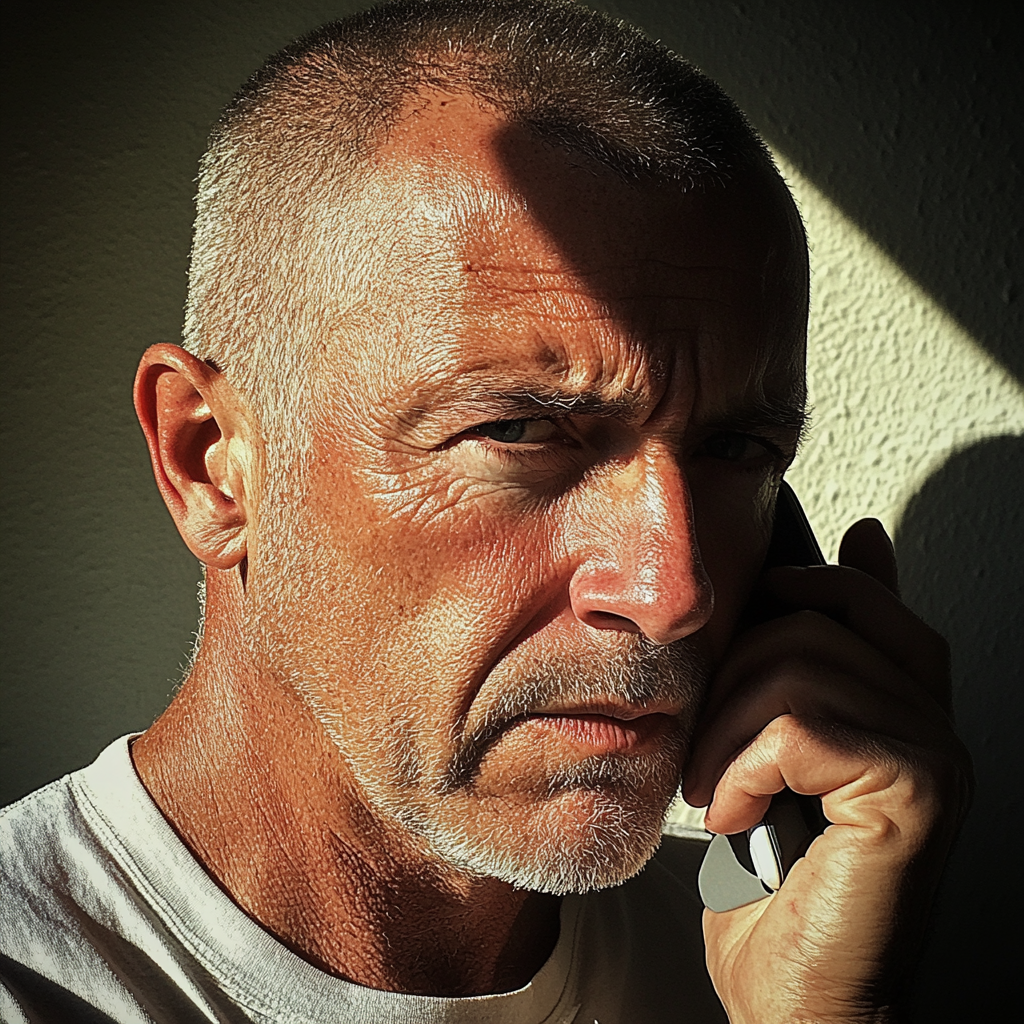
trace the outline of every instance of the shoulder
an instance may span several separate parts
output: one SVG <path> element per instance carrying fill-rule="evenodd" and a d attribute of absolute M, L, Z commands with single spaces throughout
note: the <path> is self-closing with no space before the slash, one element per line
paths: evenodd
<path fill-rule="evenodd" d="M 159 980 L 165 973 L 154 970 L 152 954 L 136 946 L 135 939 L 156 936 L 152 949 L 168 945 L 152 912 L 130 878 L 121 838 L 139 830 L 139 822 L 127 815 L 133 802 L 142 799 L 129 752 L 130 735 L 110 744 L 91 765 L 54 782 L 0 811 L 0 951 L 0 1016 L 4 1019 L 149 1022 L 153 1019 L 124 977 Z M 186 1013 L 161 1019 L 194 1019 Z"/>
<path fill-rule="evenodd" d="M 120 791 L 131 787 L 134 777 L 128 746 L 131 736 L 124 736 L 110 744 L 92 764 L 57 780 L 29 794 L 20 800 L 0 810 L 0 849 L 3 853 L 3 862 L 0 866 L 0 884 L 5 888 L 24 889 L 47 883 L 66 884 L 72 881 L 80 861 L 90 865 L 97 856 L 104 857 L 105 845 L 97 834 L 96 826 L 103 816 L 92 794 L 97 790 L 110 793 L 107 799 L 118 800 Z"/>
<path fill-rule="evenodd" d="M 0 958 L 10 971 L 12 963 L 54 979 L 66 968 L 88 958 L 94 943 L 90 925 L 110 919 L 109 906 L 119 871 L 102 836 L 98 834 L 86 794 L 86 783 L 98 770 L 113 771 L 112 761 L 122 760 L 130 766 L 126 737 L 109 746 L 93 765 L 64 777 L 32 793 L 0 811 L 0 900 L 6 909 L 0 917 Z"/>
<path fill-rule="evenodd" d="M 65 776 L 0 810 L 0 850 L 3 854 L 0 870 L 0 886 L 7 895 L 17 898 L 46 885 L 46 881 L 65 876 L 71 866 L 68 861 L 75 858 L 72 849 L 81 837 L 84 823 L 72 788 L 72 776 Z"/>

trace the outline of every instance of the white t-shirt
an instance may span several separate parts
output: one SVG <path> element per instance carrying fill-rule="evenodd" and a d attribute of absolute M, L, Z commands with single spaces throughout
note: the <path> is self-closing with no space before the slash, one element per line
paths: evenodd
<path fill-rule="evenodd" d="M 196 861 L 168 824 L 135 774 L 125 736 L 108 747 L 91 766 L 48 785 L 0 812 L 0 1017 L 5 1022 L 67 1021 L 163 1024 L 199 1022 L 435 1024 L 701 1024 L 726 1020 L 706 972 L 695 879 L 704 844 L 667 836 L 657 855 L 638 877 L 617 888 L 563 899 L 560 938 L 548 961 L 525 987 L 509 993 L 466 998 L 438 998 L 377 991 L 328 975 L 290 951 L 235 905 Z"/>

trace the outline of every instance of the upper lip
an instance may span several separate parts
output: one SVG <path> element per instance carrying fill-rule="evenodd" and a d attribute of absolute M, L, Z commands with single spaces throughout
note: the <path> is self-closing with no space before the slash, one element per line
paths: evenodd
<path fill-rule="evenodd" d="M 678 715 L 681 708 L 664 701 L 658 701 L 647 705 L 643 705 L 611 700 L 595 700 L 579 703 L 560 705 L 551 705 L 533 709 L 527 714 L 548 716 L 569 715 L 599 715 L 615 719 L 627 721 L 654 714 Z"/>

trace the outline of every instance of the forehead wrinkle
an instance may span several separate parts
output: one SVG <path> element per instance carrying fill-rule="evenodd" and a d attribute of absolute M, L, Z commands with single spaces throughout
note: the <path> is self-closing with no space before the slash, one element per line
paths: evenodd
<path fill-rule="evenodd" d="M 520 371 L 511 373 L 482 368 L 475 371 L 452 373 L 419 385 L 404 395 L 396 395 L 395 414 L 407 427 L 413 427 L 453 407 L 486 409 L 507 406 L 516 409 L 604 416 L 640 416 L 649 399 L 645 392 L 614 381 L 618 386 L 594 386 L 574 387 L 570 384 L 555 384 L 545 381 L 543 373 L 534 375 Z"/>
<path fill-rule="evenodd" d="M 538 298 L 534 312 L 568 322 L 587 323 L 607 322 L 647 333 L 653 325 L 642 321 L 665 320 L 666 305 L 736 308 L 736 295 L 760 293 L 761 279 L 748 281 L 749 288 L 737 287 L 739 274 L 735 269 L 702 262 L 668 259 L 639 251 L 626 257 L 598 249 L 604 260 L 584 266 L 568 257 L 518 193 L 463 168 L 440 185 L 430 177 L 430 166 L 414 161 L 404 164 L 391 192 L 390 232 L 403 236 L 394 246 L 414 259 L 421 269 L 425 254 L 436 262 L 434 272 L 460 292 L 463 310 L 499 316 L 506 299 Z M 690 309 L 677 309 L 685 320 Z"/>
<path fill-rule="evenodd" d="M 752 291 L 760 295 L 765 289 L 763 275 L 718 263 L 677 262 L 639 254 L 618 262 L 606 261 L 589 267 L 567 261 L 555 267 L 548 267 L 521 262 L 476 258 L 467 249 L 462 270 L 467 279 L 496 290 L 578 291 L 599 301 L 660 300 L 696 300 L 731 304 L 728 297 L 739 291 L 737 285 L 746 285 L 744 292 Z M 622 278 L 629 276 L 642 282 L 643 291 L 628 285 L 628 290 L 618 291 L 606 285 L 595 289 L 605 275 L 622 289 Z M 501 279 L 523 277 L 528 284 L 505 285 Z"/>
<path fill-rule="evenodd" d="M 595 250 L 596 257 L 583 266 L 564 257 L 540 225 L 529 223 L 529 233 L 521 236 L 513 223 L 503 236 L 492 221 L 464 241 L 461 288 L 463 308 L 471 315 L 500 316 L 505 310 L 521 318 L 534 317 L 577 324 L 609 324 L 608 340 L 626 350 L 652 346 L 662 334 L 705 329 L 709 311 L 743 316 L 758 306 L 763 289 L 760 275 L 716 262 L 694 260 L 663 258 L 641 252 L 626 254 Z"/>
<path fill-rule="evenodd" d="M 700 299 L 680 300 L 674 296 L 630 291 L 623 300 L 614 295 L 596 294 L 575 276 L 543 273 L 541 283 L 532 271 L 514 284 L 505 279 L 482 281 L 478 275 L 464 285 L 461 298 L 464 337 L 477 336 L 475 348 L 486 361 L 495 336 L 501 341 L 500 359 L 510 346 L 521 350 L 531 343 L 535 351 L 524 353 L 524 359 L 543 360 L 577 391 L 602 384 L 645 392 L 659 387 L 659 369 L 682 340 L 699 333 L 702 316 Z"/>
<path fill-rule="evenodd" d="M 526 200 L 484 160 L 452 161 L 453 173 L 438 176 L 436 162 L 407 156 L 389 168 L 391 206 L 390 229 L 404 239 L 397 248 L 417 262 L 414 274 L 408 260 L 391 285 L 418 310 L 413 318 L 421 323 L 443 318 L 446 352 L 434 351 L 430 366 L 414 358 L 423 393 L 399 402 L 408 411 L 436 401 L 439 369 L 465 376 L 476 368 L 498 368 L 498 377 L 485 389 L 493 396 L 528 401 L 527 391 L 563 402 L 573 394 L 593 391 L 604 396 L 599 405 L 608 409 L 609 385 L 649 396 L 637 404 L 649 408 L 658 400 L 688 392 L 688 403 L 722 374 L 715 355 L 740 343 L 736 355 L 747 362 L 746 341 L 732 337 L 732 317 L 756 310 L 765 286 L 763 267 L 721 265 L 698 247 L 682 246 L 678 251 L 650 248 L 642 231 L 622 249 L 617 235 L 599 231 L 596 237 L 612 244 L 596 246 L 578 266 Z M 520 363 L 542 362 L 531 349 L 532 333 L 548 351 L 548 373 L 540 366 L 528 385 L 511 387 L 500 363 L 521 352 Z M 425 311 L 414 293 L 425 269 L 436 286 Z M 732 397 L 760 389 L 764 379 L 745 389 L 730 371 Z M 682 357 L 690 365 L 679 378 L 667 369 Z M 429 244 L 429 268 L 422 267 L 425 242 Z M 538 384 L 545 379 L 558 378 L 558 387 Z"/>
<path fill-rule="evenodd" d="M 636 331 L 635 325 L 671 318 L 671 313 L 700 313 L 711 307 L 723 310 L 743 311 L 751 307 L 753 298 L 720 280 L 703 282 L 704 287 L 668 292 L 602 289 L 598 291 L 586 287 L 576 274 L 571 277 L 553 273 L 518 270 L 507 272 L 510 277 L 521 276 L 521 282 L 482 279 L 467 287 L 466 291 L 475 294 L 467 295 L 464 304 L 470 309 L 492 307 L 496 298 L 508 297 L 538 296 L 539 310 L 549 314 L 563 312 L 572 320 L 581 322 L 610 321 L 620 327 Z M 696 320 L 684 316 L 688 323 L 696 324 Z M 643 307 L 647 307 L 647 316 L 640 316 Z M 474 270 L 465 270 L 467 274 L 478 273 Z"/>
<path fill-rule="evenodd" d="M 799 445 L 807 428 L 808 416 L 806 394 L 802 377 L 769 373 L 771 363 L 759 358 L 750 359 L 746 374 L 734 376 L 731 385 L 720 386 L 723 374 L 722 353 L 712 346 L 702 347 L 694 354 L 694 422 L 703 429 L 753 430 L 760 429 L 778 429 L 792 434 Z M 758 350 L 765 348 L 765 339 L 761 339 Z"/>

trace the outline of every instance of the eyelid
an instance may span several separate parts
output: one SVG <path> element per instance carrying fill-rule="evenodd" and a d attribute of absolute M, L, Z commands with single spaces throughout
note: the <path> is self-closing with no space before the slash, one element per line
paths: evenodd
<path fill-rule="evenodd" d="M 739 431 L 740 435 L 762 446 L 771 454 L 780 459 L 786 459 L 790 458 L 779 444 L 764 436 L 747 431 Z"/>
<path fill-rule="evenodd" d="M 791 446 L 793 450 L 788 452 L 779 442 L 748 429 L 734 428 L 719 428 L 709 432 L 698 444 L 696 450 L 700 451 L 717 438 L 742 438 L 758 445 L 765 449 L 766 454 L 788 463 L 792 461 L 795 456 L 795 445 Z"/>
<path fill-rule="evenodd" d="M 542 445 L 554 440 L 559 435 L 566 439 L 566 434 L 563 424 L 559 422 L 559 418 L 548 416 L 515 416 L 485 421 L 477 424 L 462 431 L 451 440 L 455 441 L 466 439 L 486 441 L 489 445 L 525 448 L 535 445 Z M 483 437 L 478 439 L 473 437 L 475 433 L 482 434 L 486 428 L 504 424 L 513 424 L 516 423 L 527 424 L 527 431 L 530 425 L 548 423 L 551 429 L 543 436 L 538 438 L 510 441 L 502 441 L 496 438 Z"/>

